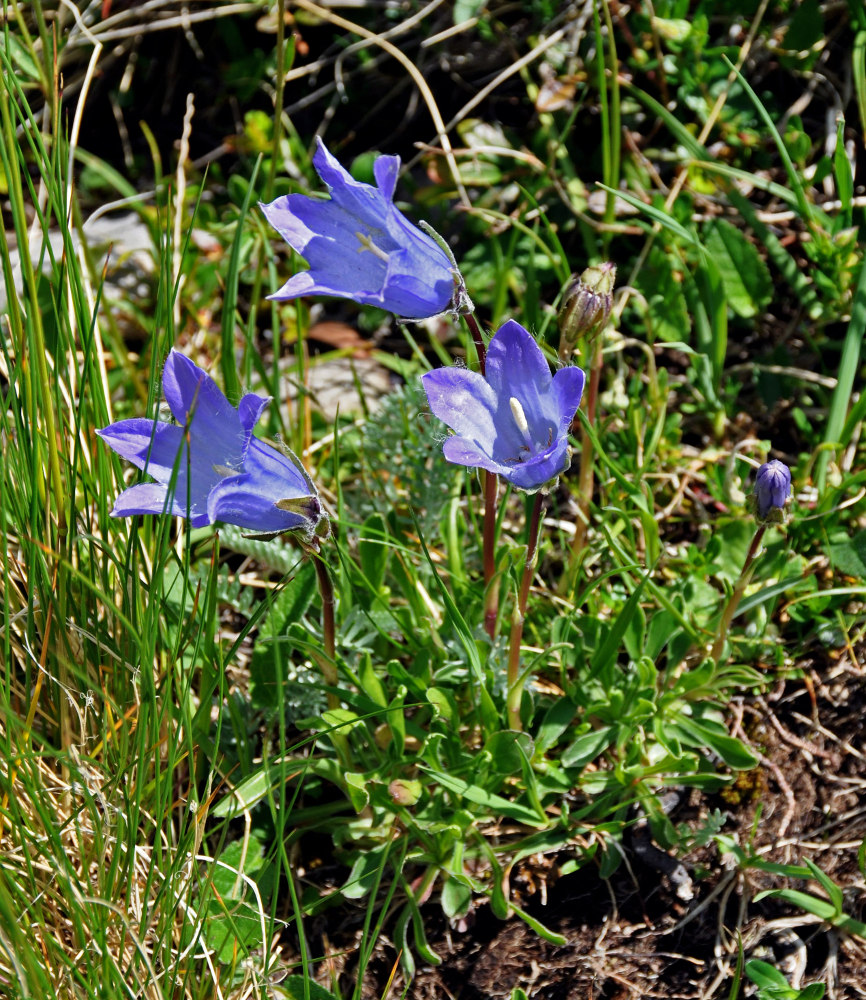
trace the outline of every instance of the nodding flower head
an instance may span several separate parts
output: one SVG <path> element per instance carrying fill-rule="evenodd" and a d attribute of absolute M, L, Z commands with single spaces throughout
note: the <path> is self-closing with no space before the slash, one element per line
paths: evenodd
<path fill-rule="evenodd" d="M 383 308 L 407 319 L 423 319 L 448 311 L 467 312 L 472 310 L 455 261 L 437 239 L 413 225 L 392 203 L 401 159 L 395 156 L 379 156 L 373 166 L 376 186 L 356 181 L 319 140 L 312 163 L 332 196 L 327 200 L 292 193 L 260 206 L 267 219 L 296 252 L 305 257 L 311 269 L 292 276 L 271 298 L 281 300 L 313 295 L 336 296 Z"/>
<path fill-rule="evenodd" d="M 97 432 L 112 449 L 157 481 L 132 485 L 118 496 L 111 514 L 116 517 L 166 513 L 188 518 L 193 528 L 220 521 L 266 535 L 299 530 L 309 539 L 321 534 L 327 519 L 316 489 L 298 461 L 253 436 L 253 429 L 269 400 L 254 393 L 246 394 L 234 408 L 210 376 L 178 351 L 172 350 L 163 368 L 163 392 L 177 424 L 143 418 L 121 420 Z"/>
<path fill-rule="evenodd" d="M 443 452 L 448 461 L 497 473 L 518 488 L 532 493 L 549 483 L 568 468 L 572 457 L 567 435 L 581 398 L 585 373 L 577 367 L 564 367 L 552 375 L 543 353 L 531 335 L 516 321 L 508 321 L 496 332 L 487 349 L 485 376 L 457 367 L 441 368 L 425 374 L 422 380 L 432 412 L 456 433 L 444 441 Z"/>

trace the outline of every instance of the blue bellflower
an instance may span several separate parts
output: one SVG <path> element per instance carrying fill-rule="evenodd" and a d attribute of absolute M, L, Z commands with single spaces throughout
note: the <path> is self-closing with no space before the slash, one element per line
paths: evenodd
<path fill-rule="evenodd" d="M 779 460 L 773 460 L 760 466 L 756 474 L 753 492 L 747 499 L 749 509 L 760 523 L 783 524 L 786 519 L 786 510 L 791 494 L 791 474 L 789 468 Z"/>
<path fill-rule="evenodd" d="M 299 529 L 310 539 L 324 515 L 316 489 L 303 469 L 283 453 L 253 437 L 253 429 L 269 399 L 253 393 L 245 394 L 237 407 L 233 407 L 211 377 L 181 353 L 172 349 L 163 370 L 163 392 L 177 424 L 143 418 L 121 420 L 97 432 L 112 449 L 157 481 L 133 485 L 118 496 L 111 514 L 116 517 L 166 513 L 188 518 L 193 528 L 220 521 L 266 535 Z"/>
<path fill-rule="evenodd" d="M 312 162 L 331 195 L 329 201 L 293 193 L 260 206 L 268 221 L 292 247 L 308 261 L 310 270 L 293 275 L 271 299 L 284 300 L 313 295 L 337 296 L 382 308 L 408 319 L 423 319 L 449 310 L 468 311 L 468 301 L 454 261 L 432 237 L 412 225 L 392 203 L 401 159 L 396 156 L 379 156 L 372 167 L 377 186 L 357 182 L 329 152 L 320 138 Z"/>
<path fill-rule="evenodd" d="M 486 376 L 458 367 L 436 369 L 421 377 L 432 412 L 456 433 L 443 443 L 443 452 L 447 461 L 496 473 L 522 490 L 533 493 L 569 468 L 571 456 L 567 435 L 581 399 L 585 379 L 582 369 L 565 366 L 553 375 L 543 353 L 531 335 L 517 321 L 509 320 L 492 337 L 486 353 Z"/>

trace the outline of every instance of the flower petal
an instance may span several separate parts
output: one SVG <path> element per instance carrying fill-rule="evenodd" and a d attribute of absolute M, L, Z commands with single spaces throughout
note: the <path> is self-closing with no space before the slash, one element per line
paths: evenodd
<path fill-rule="evenodd" d="M 242 428 L 251 438 L 253 429 L 260 418 L 262 413 L 271 401 L 269 397 L 262 397 L 255 393 L 247 393 L 241 399 L 238 406 L 238 416 Z"/>
<path fill-rule="evenodd" d="M 138 515 L 166 514 L 187 517 L 186 507 L 178 502 L 177 496 L 161 483 L 140 483 L 126 489 L 117 498 L 110 515 L 114 517 L 124 517 Z M 195 528 L 204 526 L 210 523 L 207 513 L 201 513 L 189 518 L 191 527 Z"/>
<path fill-rule="evenodd" d="M 447 461 L 464 466 L 482 468 L 490 472 L 499 474 L 510 480 L 513 467 L 496 461 L 479 447 L 475 442 L 459 436 L 449 436 L 443 443 L 443 454 Z"/>
<path fill-rule="evenodd" d="M 437 369 L 424 374 L 421 379 L 432 412 L 460 436 L 479 443 L 490 455 L 497 433 L 496 418 L 498 403 L 496 396 L 489 384 L 480 374 L 465 369 L 453 367 Z"/>
<path fill-rule="evenodd" d="M 275 449 L 253 438 L 247 456 L 244 474 L 223 479 L 211 490 L 207 506 L 210 519 L 236 525 L 254 532 L 288 531 L 301 528 L 311 535 L 323 513 L 318 496 L 310 494 L 310 487 L 301 471 L 285 456 Z M 277 506 L 278 501 L 291 499 L 308 500 L 299 506 L 304 512 L 284 510 Z"/>
<path fill-rule="evenodd" d="M 513 465 L 505 478 L 517 487 L 532 493 L 550 482 L 569 468 L 571 460 L 570 451 L 565 437 L 556 440 L 552 446 L 543 453 L 535 456 L 526 461 Z"/>
<path fill-rule="evenodd" d="M 184 512 L 177 503 L 175 498 L 169 500 L 167 487 L 159 483 L 146 482 L 134 485 L 123 491 L 117 498 L 111 513 L 112 517 L 122 517 L 143 514 L 160 514 L 165 513 L 183 516 Z"/>
<path fill-rule="evenodd" d="M 445 265 L 440 261 L 433 260 L 424 252 L 410 253 L 409 248 L 391 253 L 382 297 L 387 300 L 390 308 L 396 315 L 407 318 L 425 318 L 447 311 L 452 304 L 455 288 L 453 276 L 446 258 L 442 255 Z"/>
<path fill-rule="evenodd" d="M 374 161 L 373 171 L 377 186 L 383 198 L 390 202 L 393 201 L 401 161 L 399 156 L 380 156 Z"/>
<path fill-rule="evenodd" d="M 299 206 L 314 200 L 308 197 L 298 194 L 293 194 L 280 197 L 269 203 L 260 202 L 259 207 L 269 223 L 296 252 L 303 254 L 307 245 L 315 235 L 305 222 L 297 210 Z"/>
<path fill-rule="evenodd" d="M 333 200 L 343 209 L 374 228 L 381 226 L 383 218 L 392 207 L 389 195 L 385 195 L 376 187 L 356 180 L 328 150 L 323 141 L 318 137 L 316 152 L 313 157 L 313 164 L 321 179 L 329 189 Z M 393 171 L 396 179 L 400 161 L 398 157 L 380 157 L 377 161 L 383 159 L 392 163 L 386 163 L 385 173 Z"/>
<path fill-rule="evenodd" d="M 147 472 L 165 486 L 169 483 L 176 467 L 178 475 L 186 472 L 183 454 L 184 436 L 183 428 L 163 422 L 140 418 L 132 418 L 117 422 L 96 432 L 117 453 L 140 469 Z"/>
<path fill-rule="evenodd" d="M 555 400 L 550 391 L 552 378 L 550 368 L 541 349 L 532 336 L 516 321 L 508 320 L 496 333 L 488 346 L 486 360 L 486 377 L 497 398 L 516 398 L 521 403 L 530 429 L 534 430 L 549 424 L 559 427 L 560 415 Z"/>
<path fill-rule="evenodd" d="M 561 432 L 567 433 L 572 423 L 580 403 L 585 382 L 585 376 L 583 370 L 574 366 L 567 366 L 554 373 L 552 387 L 559 411 L 559 428 Z"/>
<path fill-rule="evenodd" d="M 164 366 L 162 383 L 164 396 L 175 419 L 182 425 L 186 424 L 189 414 L 194 412 L 203 416 L 212 417 L 216 422 L 228 420 L 237 423 L 237 414 L 215 382 L 207 373 L 179 351 L 172 349 Z"/>

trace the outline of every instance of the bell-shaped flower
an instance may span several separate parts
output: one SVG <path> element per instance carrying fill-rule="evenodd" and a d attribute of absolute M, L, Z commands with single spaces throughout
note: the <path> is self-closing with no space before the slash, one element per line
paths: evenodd
<path fill-rule="evenodd" d="M 356 181 L 319 140 L 312 162 L 331 195 L 329 201 L 292 193 L 260 206 L 267 219 L 296 252 L 305 257 L 311 269 L 293 275 L 271 299 L 284 300 L 313 295 L 337 296 L 382 308 L 408 319 L 422 319 L 450 310 L 464 312 L 471 308 L 454 261 L 434 238 L 412 225 L 392 203 L 401 159 L 396 156 L 379 156 L 372 167 L 377 186 Z"/>
<path fill-rule="evenodd" d="M 564 366 L 553 375 L 543 353 L 531 335 L 513 319 L 499 328 L 487 347 L 485 376 L 459 367 L 441 368 L 424 374 L 422 380 L 432 412 L 456 433 L 443 443 L 443 452 L 447 461 L 496 473 L 522 490 L 535 492 L 567 469 L 571 461 L 568 433 L 580 401 L 585 381 L 582 369 Z"/>
<path fill-rule="evenodd" d="M 172 349 L 163 370 L 163 393 L 177 424 L 143 418 L 121 420 L 97 432 L 112 449 L 156 480 L 131 486 L 118 496 L 111 514 L 116 517 L 166 513 L 188 518 L 193 528 L 221 521 L 264 535 L 299 530 L 311 538 L 325 514 L 315 488 L 304 469 L 292 459 L 254 437 L 252 431 L 269 399 L 249 392 L 233 407 L 211 377 L 182 354 Z"/>
<path fill-rule="evenodd" d="M 786 510 L 791 494 L 791 473 L 789 468 L 779 460 L 773 460 L 760 466 L 756 474 L 755 482 L 752 494 L 747 497 L 747 504 L 749 509 L 759 523 L 768 524 L 783 524 L 786 519 Z"/>

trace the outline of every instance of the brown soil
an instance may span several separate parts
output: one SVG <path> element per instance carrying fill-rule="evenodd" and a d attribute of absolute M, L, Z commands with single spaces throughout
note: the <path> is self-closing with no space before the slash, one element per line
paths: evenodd
<path fill-rule="evenodd" d="M 407 997 L 416 1000 L 494 1000 L 511 997 L 516 987 L 537 1000 L 630 1000 L 647 997 L 692 1000 L 729 997 L 741 940 L 744 959 L 760 958 L 783 970 L 795 986 L 824 981 L 828 1000 L 866 997 L 866 942 L 836 930 L 799 909 L 772 898 L 754 901 L 760 891 L 784 886 L 825 896 L 816 882 L 783 878 L 754 868 L 739 871 L 730 854 L 722 857 L 714 841 L 681 856 L 692 881 L 693 899 L 683 902 L 669 878 L 637 853 L 629 839 L 623 864 L 611 879 L 602 881 L 593 865 L 557 878 L 557 871 L 565 856 L 532 859 L 512 875 L 511 890 L 528 912 L 568 941 L 563 947 L 545 942 L 519 918 L 498 921 L 483 904 L 459 928 L 449 927 L 435 901 L 424 908 L 429 943 L 442 960 L 440 965 L 420 967 L 408 987 L 398 971 L 388 991 L 396 954 L 386 937 L 380 938 L 364 981 L 364 998 Z M 765 863 L 798 864 L 809 857 L 844 890 L 846 914 L 862 921 L 866 915 L 866 886 L 857 853 L 866 836 L 866 748 L 862 723 L 866 702 L 862 672 L 845 658 L 807 669 L 805 679 L 787 681 L 766 697 L 733 704 L 733 728 L 747 739 L 762 760 L 758 769 L 741 775 L 736 785 L 713 797 L 685 791 L 670 818 L 693 829 L 717 808 L 726 816 L 722 832 Z M 326 954 L 344 953 L 341 963 L 326 963 L 349 994 L 354 987 L 351 951 L 358 938 L 354 920 L 331 910 L 320 942 Z M 754 996 L 755 988 L 747 981 L 737 996 Z"/>

